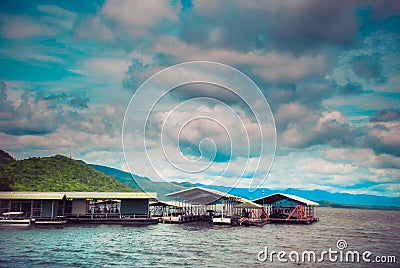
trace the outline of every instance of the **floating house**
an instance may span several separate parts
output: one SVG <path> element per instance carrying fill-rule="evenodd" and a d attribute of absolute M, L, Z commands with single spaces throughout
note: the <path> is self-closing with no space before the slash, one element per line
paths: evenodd
<path fill-rule="evenodd" d="M 216 190 L 199 187 L 195 187 L 165 195 L 183 205 L 171 207 L 176 213 L 170 218 L 176 222 L 181 223 L 197 220 L 209 220 L 216 224 L 249 225 L 261 226 L 267 223 L 311 223 L 319 220 L 315 216 L 314 206 L 315 207 L 320 205 L 315 202 L 293 195 L 279 193 L 264 197 L 251 201 L 244 198 L 221 192 Z M 168 202 L 163 204 L 167 206 Z"/>
<path fill-rule="evenodd" d="M 37 223 L 51 224 L 61 220 L 70 223 L 134 224 L 148 224 L 160 222 L 171 223 L 183 223 L 195 221 L 209 221 L 215 224 L 246 225 L 254 225 L 259 226 L 269 223 L 310 223 L 318 221 L 314 209 L 320 204 L 294 195 L 280 193 L 274 194 L 251 201 L 243 198 L 215 190 L 198 187 L 193 187 L 166 195 L 173 201 L 166 201 L 162 202 L 156 199 L 156 193 L 134 192 L 0 192 L 0 214 L 11 212 L 22 212 L 25 218 L 35 219 Z"/>
<path fill-rule="evenodd" d="M 42 219 L 54 220 L 57 216 L 64 216 L 64 206 L 66 198 L 64 193 L 56 192 L 0 192 L 0 214 L 11 212 L 23 212 L 23 216 L 27 218 Z"/>
<path fill-rule="evenodd" d="M 182 204 L 185 212 L 180 215 L 176 215 L 177 221 L 181 223 L 190 221 L 199 220 L 211 221 L 215 224 L 225 224 L 240 225 L 245 222 L 252 225 L 257 225 L 261 222 L 263 218 L 257 216 L 262 215 L 262 206 L 244 198 L 221 192 L 216 190 L 199 187 L 195 187 L 165 195 Z"/>
<path fill-rule="evenodd" d="M 156 193 L 132 192 L 0 192 L 0 213 L 11 212 L 23 212 L 24 217 L 29 218 L 34 218 L 38 224 L 42 221 L 53 221 L 61 219 L 71 222 L 76 223 L 154 223 L 149 214 L 149 202 L 156 199 Z"/>
<path fill-rule="evenodd" d="M 320 205 L 313 201 L 294 195 L 280 193 L 276 193 L 271 195 L 254 200 L 253 202 L 263 206 L 268 216 L 268 220 L 272 223 L 310 223 L 318 221 L 319 219 L 315 217 L 315 212 L 314 208 Z"/>
<path fill-rule="evenodd" d="M 196 207 L 195 213 L 192 212 L 181 215 L 180 222 L 186 222 L 190 220 L 209 220 L 219 224 L 231 224 L 235 211 L 234 206 L 240 203 L 241 198 L 236 196 L 221 192 L 216 190 L 199 187 L 192 187 L 184 190 L 168 194 L 166 196 L 174 200 L 193 207 Z"/>
<path fill-rule="evenodd" d="M 150 203 L 150 207 L 151 207 L 150 211 L 151 217 L 158 218 L 159 222 L 168 223 L 180 223 L 184 221 L 187 222 L 191 221 L 195 221 L 197 213 L 193 211 L 194 206 L 192 206 L 186 203 L 170 201 L 158 201 Z"/>

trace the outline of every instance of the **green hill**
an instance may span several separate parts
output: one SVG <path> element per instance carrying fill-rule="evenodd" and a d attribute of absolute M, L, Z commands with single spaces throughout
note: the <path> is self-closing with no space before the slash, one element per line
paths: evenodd
<path fill-rule="evenodd" d="M 79 161 L 60 155 L 50 157 L 32 158 L 16 161 L 7 153 L 0 150 L 0 191 L 88 191 L 110 192 L 135 191 L 124 184 L 102 173 Z"/>
<path fill-rule="evenodd" d="M 177 191 L 183 190 L 183 189 L 196 186 L 196 185 L 186 182 L 181 183 L 173 182 L 161 182 L 153 181 L 147 177 L 143 177 L 133 174 L 131 175 L 130 173 L 110 167 L 92 164 L 89 164 L 89 166 L 105 174 L 114 178 L 120 182 L 123 183 L 133 189 L 141 191 L 152 192 L 157 192 L 157 196 L 162 200 L 166 200 L 169 199 L 165 197 L 165 194 L 171 193 Z"/>

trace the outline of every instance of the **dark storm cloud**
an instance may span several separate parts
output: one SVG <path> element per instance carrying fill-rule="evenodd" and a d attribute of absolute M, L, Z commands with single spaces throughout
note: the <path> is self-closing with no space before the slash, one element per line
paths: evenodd
<path fill-rule="evenodd" d="M 140 61 L 136 59 L 132 59 L 132 63 L 129 67 L 128 71 L 125 74 L 125 76 L 122 82 L 124 88 L 132 92 L 135 92 L 141 84 L 141 83 L 145 81 L 146 80 L 141 78 L 141 74 L 146 71 L 146 69 L 150 67 L 150 66 L 142 64 L 141 61 Z"/>
<path fill-rule="evenodd" d="M 0 81 L 0 101 L 2 105 L 1 104 L 0 109 L 3 108 L 4 108 L 5 105 L 8 105 L 6 90 L 6 84 L 2 81 Z"/>
<path fill-rule="evenodd" d="M 339 93 L 343 94 L 344 95 L 356 95 L 362 93 L 362 87 L 359 85 L 352 84 L 348 84 L 344 86 L 339 88 Z"/>
<path fill-rule="evenodd" d="M 0 81 L 0 131 L 10 135 L 41 135 L 51 133 L 56 129 L 57 123 L 55 113 L 47 111 L 44 103 L 31 102 L 30 97 L 30 93 L 27 89 L 21 94 L 20 98 L 21 102 L 16 104 L 8 99 L 6 91 L 6 84 Z"/>
<path fill-rule="evenodd" d="M 363 142 L 364 146 L 368 148 L 372 148 L 377 154 L 388 154 L 400 157 L 400 144 L 398 140 L 399 131 L 394 130 L 390 129 L 384 129 L 377 127 L 373 127 L 365 137 L 363 137 Z"/>
<path fill-rule="evenodd" d="M 365 1 L 368 6 L 370 7 L 369 12 L 370 18 L 371 18 L 378 21 L 393 17 L 394 16 L 398 16 L 399 13 L 400 15 L 400 1 L 384 0 L 379 1 L 375 1 L 371 0 L 373 1 Z M 396 29 L 399 30 L 399 28 Z"/>
<path fill-rule="evenodd" d="M 58 101 L 65 100 L 67 97 L 67 95 L 63 92 L 59 94 L 51 94 L 42 98 L 44 100 L 48 100 L 52 101 L 56 100 Z"/>
<path fill-rule="evenodd" d="M 376 56 L 359 56 L 361 57 L 356 57 L 352 62 L 352 68 L 355 74 L 362 78 L 370 79 L 374 79 L 377 80 L 381 78 L 380 71 L 380 67 L 378 61 L 378 57 Z"/>
<path fill-rule="evenodd" d="M 321 124 L 321 125 L 318 129 L 314 130 L 312 134 L 313 138 L 310 145 L 323 144 L 329 144 L 334 146 L 354 145 L 357 138 L 362 136 L 364 134 L 358 129 L 353 127 L 346 123 L 342 123 L 334 120 L 330 120 Z"/>
<path fill-rule="evenodd" d="M 71 99 L 70 104 L 71 106 L 75 108 L 83 109 L 87 109 L 88 107 L 89 98 L 88 98 L 84 96 L 75 96 Z"/>
<path fill-rule="evenodd" d="M 396 120 L 400 119 L 400 111 L 396 109 L 386 109 L 380 111 L 376 114 L 369 120 L 372 122 L 387 122 Z"/>
<path fill-rule="evenodd" d="M 79 110 L 88 108 L 89 99 L 82 95 L 68 95 L 64 93 L 55 94 L 51 94 L 47 96 L 41 96 L 36 93 L 29 90 L 24 90 L 20 95 L 18 100 L 9 100 L 7 93 L 7 85 L 2 81 L 0 81 L 0 131 L 9 135 L 13 135 L 17 136 L 24 135 L 43 135 L 55 132 L 60 125 L 64 124 L 68 124 L 73 127 L 79 128 L 81 126 L 75 124 L 76 121 L 82 121 L 82 116 L 78 120 L 74 116 L 79 114 Z M 73 112 L 72 109 L 78 112 Z"/>
<path fill-rule="evenodd" d="M 304 3 L 293 2 L 289 3 L 289 7 L 283 7 L 269 21 L 270 36 L 275 40 L 277 47 L 282 47 L 297 52 L 306 51 L 322 45 L 329 45 L 343 47 L 349 46 L 357 41 L 359 25 L 358 20 L 353 3 L 346 1 L 333 1 L 325 0 L 321 1 L 301 1 Z"/>
<path fill-rule="evenodd" d="M 185 23 L 181 24 L 180 32 L 183 40 L 208 48 L 222 47 L 243 50 L 263 49 L 268 48 L 283 49 L 295 52 L 309 51 L 327 44 L 340 47 L 352 45 L 357 41 L 359 25 L 356 10 L 356 6 L 353 2 L 345 1 L 334 1 L 324 0 L 318 1 L 272 2 L 268 1 L 260 2 L 251 1 L 241 2 L 230 2 L 226 5 L 210 4 L 209 9 L 205 8 L 201 11 L 197 10 L 199 3 L 194 3 L 194 8 L 189 9 L 183 14 L 181 20 Z M 198 21 L 206 22 L 199 25 Z M 200 5 L 208 5 L 203 3 Z"/>
<path fill-rule="evenodd" d="M 306 52 L 314 52 L 325 46 L 344 48 L 350 47 L 359 41 L 359 30 L 365 24 L 369 27 L 376 25 L 381 25 L 382 21 L 397 15 L 400 9 L 397 1 L 354 1 L 338 0 L 334 1 L 328 0 L 302 0 L 298 1 L 230 1 L 226 3 L 215 1 L 193 1 L 193 6 L 181 13 L 179 29 L 180 39 L 203 48 L 225 48 L 243 51 L 249 51 L 257 49 L 272 49 L 289 51 L 299 54 Z"/>
<path fill-rule="evenodd" d="M 311 108 L 317 108 L 321 105 L 321 101 L 330 97 L 335 93 L 335 88 L 331 83 L 326 81 L 322 79 L 313 79 L 315 80 L 300 81 L 295 84 L 281 84 L 259 83 L 260 87 L 264 93 L 270 105 L 272 110 L 275 111 L 283 104 L 287 103 L 296 102 L 303 104 Z"/>
<path fill-rule="evenodd" d="M 234 104 L 241 103 L 242 101 L 239 96 L 234 93 L 228 89 L 215 85 L 204 83 L 194 83 L 186 85 L 175 88 L 171 91 L 171 95 L 178 99 L 185 100 L 204 97 L 209 98 L 220 101 L 227 104 Z"/>

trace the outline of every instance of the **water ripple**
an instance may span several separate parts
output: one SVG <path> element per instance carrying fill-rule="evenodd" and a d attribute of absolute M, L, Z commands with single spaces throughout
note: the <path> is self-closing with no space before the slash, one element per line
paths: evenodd
<path fill-rule="evenodd" d="M 61 229 L 53 229 L 35 228 L 27 230 L 0 230 L 0 267 L 63 267 L 67 266 L 80 267 L 125 267 L 129 266 L 146 267 L 263 267 L 267 264 L 257 261 L 257 253 L 266 246 L 271 250 L 299 251 L 308 250 L 323 251 L 329 248 L 336 249 L 337 240 L 346 239 L 349 249 L 363 251 L 368 250 L 376 254 L 400 256 L 400 228 L 398 224 L 400 212 L 394 211 L 367 211 L 361 210 L 318 208 L 320 222 L 310 225 L 267 225 L 261 228 L 245 227 L 213 226 L 203 223 L 194 223 L 182 225 L 170 225 L 164 224 L 136 227 L 112 226 L 67 226 Z M 323 263 L 318 265 L 329 267 L 337 263 Z M 278 262 L 273 265 L 284 265 Z"/>

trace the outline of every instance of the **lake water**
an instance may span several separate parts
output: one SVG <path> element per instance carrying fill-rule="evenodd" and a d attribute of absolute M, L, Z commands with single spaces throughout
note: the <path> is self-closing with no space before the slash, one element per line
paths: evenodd
<path fill-rule="evenodd" d="M 264 262 L 258 261 L 258 254 L 261 259 L 266 255 L 258 253 L 267 247 L 269 251 L 286 251 L 288 263 L 279 262 L 275 254 L 272 265 L 299 266 L 289 260 L 288 255 L 291 251 L 297 251 L 301 255 L 304 250 L 315 251 L 317 256 L 324 250 L 338 250 L 337 241 L 341 239 L 347 241 L 347 248 L 341 252 L 357 250 L 361 254 L 365 251 L 371 251 L 373 255 L 369 259 L 373 260 L 373 256 L 395 256 L 397 264 L 382 264 L 361 262 L 351 263 L 330 262 L 326 255 L 323 263 L 303 262 L 300 266 L 324 266 L 329 267 L 343 265 L 363 267 L 367 266 L 394 267 L 400 264 L 400 211 L 389 211 L 319 208 L 315 211 L 320 221 L 310 225 L 301 225 L 269 224 L 262 227 L 246 227 L 214 226 L 208 223 L 195 223 L 176 225 L 163 224 L 133 227 L 103 225 L 97 226 L 66 226 L 62 228 L 34 228 L 25 230 L 7 229 L 0 230 L 0 267 L 105 267 L 111 266 L 118 267 L 260 267 L 272 266 L 270 260 Z"/>

